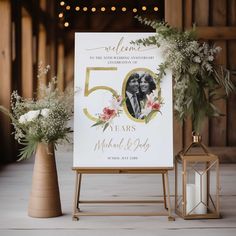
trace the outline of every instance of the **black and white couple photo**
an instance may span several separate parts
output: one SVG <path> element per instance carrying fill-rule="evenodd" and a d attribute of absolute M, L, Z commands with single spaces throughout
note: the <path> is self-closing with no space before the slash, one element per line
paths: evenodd
<path fill-rule="evenodd" d="M 144 114 L 141 112 L 144 108 L 147 101 L 147 95 L 151 94 L 153 90 L 156 90 L 156 84 L 153 78 L 148 72 L 144 71 L 140 71 L 138 72 L 132 73 L 129 77 L 127 81 L 125 92 L 127 109 L 131 116 L 137 119 L 144 119 Z"/>

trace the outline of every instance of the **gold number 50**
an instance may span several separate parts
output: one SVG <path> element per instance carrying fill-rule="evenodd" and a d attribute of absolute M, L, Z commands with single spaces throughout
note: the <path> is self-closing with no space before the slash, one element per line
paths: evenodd
<path fill-rule="evenodd" d="M 106 90 L 112 93 L 113 96 L 118 96 L 117 92 L 113 89 L 111 87 L 105 86 L 97 86 L 90 88 L 89 87 L 89 83 L 91 78 L 90 76 L 90 72 L 93 71 L 116 71 L 117 69 L 117 67 L 87 67 L 86 70 L 86 74 L 85 87 L 84 96 L 87 97 L 92 93 L 96 91 L 97 90 Z M 97 120 L 97 118 L 93 116 L 88 112 L 87 108 L 84 108 L 83 110 L 86 116 L 90 119 L 96 122 Z"/>

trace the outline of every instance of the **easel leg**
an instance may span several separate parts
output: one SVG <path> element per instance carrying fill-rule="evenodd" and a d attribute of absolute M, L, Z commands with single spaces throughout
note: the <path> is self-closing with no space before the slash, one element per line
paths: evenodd
<path fill-rule="evenodd" d="M 79 220 L 79 216 L 78 218 L 77 214 L 79 211 L 79 198 L 80 190 L 81 178 L 81 174 L 76 171 L 75 187 L 74 205 L 73 217 L 71 218 L 74 220 Z"/>
<path fill-rule="evenodd" d="M 77 197 L 77 206 L 76 206 L 78 211 L 80 211 L 79 205 L 80 201 L 80 192 L 81 188 L 82 174 L 80 173 L 78 173 L 78 182 Z"/>
<path fill-rule="evenodd" d="M 164 173 L 162 173 L 162 177 L 163 191 L 164 204 L 164 208 L 167 209 L 169 208 L 167 208 L 166 199 L 166 190 L 165 181 L 165 177 Z"/>
<path fill-rule="evenodd" d="M 170 221 L 175 221 L 175 219 L 172 215 L 171 210 L 171 206 L 170 197 L 169 186 L 168 171 L 166 171 L 164 175 L 165 175 L 165 182 L 167 195 L 168 211 L 168 216 L 169 214 L 168 219 Z"/>

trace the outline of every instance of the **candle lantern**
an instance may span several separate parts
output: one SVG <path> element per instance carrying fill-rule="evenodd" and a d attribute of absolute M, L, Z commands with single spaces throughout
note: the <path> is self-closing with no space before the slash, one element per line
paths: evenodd
<path fill-rule="evenodd" d="M 175 209 L 177 214 L 185 219 L 220 218 L 219 207 L 219 158 L 215 155 L 211 154 L 207 149 L 201 142 L 201 135 L 193 135 L 193 141 L 186 150 L 182 151 L 176 156 L 175 161 Z"/>

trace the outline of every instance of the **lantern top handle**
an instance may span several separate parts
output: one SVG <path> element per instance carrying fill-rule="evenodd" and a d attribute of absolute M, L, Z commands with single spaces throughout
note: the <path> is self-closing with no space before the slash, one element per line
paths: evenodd
<path fill-rule="evenodd" d="M 194 131 L 192 133 L 192 142 L 195 143 L 201 143 L 202 139 L 202 136 L 198 133 Z"/>
<path fill-rule="evenodd" d="M 202 137 L 199 133 L 195 132 L 192 132 L 192 143 L 183 151 L 183 155 L 186 155 L 191 148 L 194 147 L 201 147 L 205 154 L 210 155 L 210 154 L 207 148 L 202 142 Z"/>

